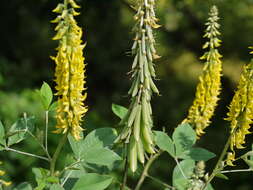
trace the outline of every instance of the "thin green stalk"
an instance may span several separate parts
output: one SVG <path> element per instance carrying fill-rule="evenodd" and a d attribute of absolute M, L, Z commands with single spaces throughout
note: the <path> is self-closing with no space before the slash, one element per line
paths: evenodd
<path fill-rule="evenodd" d="M 249 169 L 244 169 L 230 170 L 226 170 L 219 172 L 222 173 L 230 173 L 243 172 L 252 172 L 253 170 L 252 168 L 247 168 Z"/>
<path fill-rule="evenodd" d="M 163 151 L 160 150 L 160 151 L 152 156 L 151 157 L 148 161 L 146 165 L 145 166 L 140 178 L 139 179 L 139 180 L 135 188 L 135 190 L 140 190 L 141 187 L 145 179 L 148 175 L 148 173 L 149 169 L 155 160 L 160 156 Z"/>
<path fill-rule="evenodd" d="M 7 151 L 11 151 L 19 154 L 23 154 L 24 155 L 33 157 L 48 161 L 50 161 L 48 158 L 41 156 L 30 153 L 25 152 L 14 149 L 7 147 L 5 147 L 6 152 Z"/>
<path fill-rule="evenodd" d="M 229 137 L 221 154 L 215 166 L 213 171 L 205 184 L 201 190 L 204 190 L 207 186 L 213 179 L 216 175 L 217 174 L 224 168 L 219 166 L 222 166 L 222 162 L 226 154 L 230 144 L 230 140 L 233 134 L 233 132 Z"/>
<path fill-rule="evenodd" d="M 50 157 L 51 158 L 48 152 L 48 120 L 49 122 L 48 115 L 49 111 L 47 110 L 45 113 L 45 120 L 46 124 L 45 133 L 45 151 L 49 158 Z"/>
<path fill-rule="evenodd" d="M 53 156 L 51 161 L 50 162 L 50 171 L 51 175 L 54 175 L 55 169 L 55 165 L 59 155 L 63 147 L 66 142 L 68 134 L 68 132 L 66 132 L 62 138 L 61 138 L 59 143 Z"/>
<path fill-rule="evenodd" d="M 128 169 L 128 157 L 126 152 L 125 160 L 124 175 L 123 180 L 123 184 L 122 182 L 120 190 L 124 190 L 127 183 Z M 127 145 L 125 145 L 125 146 L 127 150 Z"/>
<path fill-rule="evenodd" d="M 38 139 L 37 137 L 32 134 L 29 130 L 27 130 L 28 134 L 32 137 L 33 137 L 36 142 L 37 140 L 37 142 L 43 150 L 47 156 L 50 161 L 52 159 L 48 152 L 44 146 Z"/>
<path fill-rule="evenodd" d="M 163 182 L 160 180 L 152 176 L 149 175 L 145 176 L 160 184 L 167 188 L 174 190 L 177 189 L 175 187 L 171 186 L 164 182 Z"/>
<path fill-rule="evenodd" d="M 178 158 L 174 158 L 175 161 L 181 173 L 186 180 L 187 178 L 179 163 Z"/>

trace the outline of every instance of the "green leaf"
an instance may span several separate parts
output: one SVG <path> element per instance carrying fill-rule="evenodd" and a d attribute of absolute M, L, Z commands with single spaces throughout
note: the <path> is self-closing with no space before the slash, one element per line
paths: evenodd
<path fill-rule="evenodd" d="M 188 150 L 195 144 L 196 140 L 196 134 L 195 132 L 189 124 L 181 124 L 183 125 L 179 125 L 175 130 L 172 136 L 176 149 L 176 156 L 178 157 L 182 156 L 183 152 L 184 152 Z"/>
<path fill-rule="evenodd" d="M 117 137 L 117 133 L 115 129 L 111 128 L 101 128 L 94 130 L 85 137 L 87 138 L 77 141 L 71 136 L 68 137 L 72 149 L 77 158 L 80 158 L 84 156 L 86 151 L 87 151 L 90 149 L 107 147 L 112 146 L 114 142 Z"/>
<path fill-rule="evenodd" d="M 0 122 L 0 144 L 4 146 L 6 145 L 5 134 L 5 129 L 1 121 Z"/>
<path fill-rule="evenodd" d="M 253 151 L 252 150 L 248 152 L 242 156 L 241 157 L 246 163 L 249 167 L 253 169 L 253 160 L 252 159 L 253 155 Z"/>
<path fill-rule="evenodd" d="M 107 188 L 111 183 L 113 178 L 110 176 L 104 175 L 100 175 L 93 173 L 87 173 L 87 174 L 81 177 L 75 184 L 72 190 L 103 190 Z"/>
<path fill-rule="evenodd" d="M 209 183 L 205 189 L 206 190 L 214 190 L 214 189 L 210 183 Z"/>
<path fill-rule="evenodd" d="M 157 146 L 162 150 L 166 151 L 173 157 L 175 157 L 175 147 L 172 140 L 166 133 L 159 131 L 154 131 L 155 135 L 155 141 Z"/>
<path fill-rule="evenodd" d="M 24 182 L 18 185 L 18 186 L 13 189 L 15 190 L 32 190 L 32 186 L 28 183 L 26 182 Z"/>
<path fill-rule="evenodd" d="M 112 104 L 112 110 L 115 115 L 117 115 L 120 119 L 124 119 L 122 118 L 127 114 L 128 110 L 128 109 L 122 106 L 116 104 Z"/>
<path fill-rule="evenodd" d="M 201 148 L 192 148 L 188 151 L 186 151 L 180 156 L 179 157 L 179 158 L 186 159 L 191 159 L 197 161 L 201 161 L 201 160 L 205 161 L 209 160 L 214 157 L 217 156 L 213 153 L 208 151 L 208 150 Z"/>
<path fill-rule="evenodd" d="M 55 111 L 56 110 L 58 105 L 58 101 L 56 101 L 52 103 L 49 108 L 49 111 Z"/>
<path fill-rule="evenodd" d="M 253 169 L 253 161 L 252 160 L 244 159 L 244 160 L 248 166 L 252 169 Z"/>
<path fill-rule="evenodd" d="M 89 163 L 101 165 L 108 166 L 109 168 L 112 167 L 114 162 L 122 159 L 119 155 L 112 151 L 107 148 L 93 148 L 86 151 L 84 157 L 83 156 L 84 161 Z"/>
<path fill-rule="evenodd" d="M 52 176 L 50 176 L 50 171 L 46 169 L 42 168 L 33 168 L 32 171 L 35 175 L 35 177 L 37 184 L 37 188 L 36 186 L 35 190 L 42 190 L 46 187 L 51 186 L 52 183 L 59 183 L 59 181 L 58 177 Z"/>
<path fill-rule="evenodd" d="M 179 163 L 180 167 L 185 175 L 185 177 L 183 175 L 181 171 L 178 166 L 178 165 L 174 168 L 173 173 L 173 177 L 172 175 L 173 181 L 173 186 L 176 187 L 177 190 L 183 190 L 187 189 L 188 183 L 188 179 L 185 178 L 189 178 L 190 178 L 193 173 L 195 166 L 195 161 L 193 160 L 184 160 Z"/>
<path fill-rule="evenodd" d="M 32 133 L 34 129 L 34 117 L 29 117 L 27 118 L 25 117 L 20 119 L 12 125 L 8 133 L 8 134 L 10 137 L 8 139 L 8 146 L 10 146 L 14 144 L 16 144 L 20 142 L 25 139 L 28 135 L 28 131 Z"/>
<path fill-rule="evenodd" d="M 53 184 L 50 188 L 50 190 L 64 190 L 64 188 L 57 184 Z"/>
<path fill-rule="evenodd" d="M 53 94 L 50 86 L 45 82 L 44 81 L 42 87 L 41 85 L 40 93 L 41 101 L 43 106 L 45 110 L 48 110 L 53 98 Z"/>
<path fill-rule="evenodd" d="M 217 173 L 215 176 L 215 177 L 227 180 L 229 180 L 229 178 L 225 175 L 221 173 Z"/>

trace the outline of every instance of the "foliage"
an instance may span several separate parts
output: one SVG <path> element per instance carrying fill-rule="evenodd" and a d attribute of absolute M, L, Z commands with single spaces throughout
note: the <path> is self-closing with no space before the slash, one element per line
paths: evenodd
<path fill-rule="evenodd" d="M 10 3 L 0 6 L 8 9 L 1 12 L 12 12 L 13 16 L 6 16 L 6 20 L 2 22 L 4 29 L 5 21 L 12 30 L 8 30 L 12 38 L 4 38 L 4 47 L 1 52 L 0 59 L 0 117 L 0 149 L 5 169 L 13 178 L 13 186 L 3 188 L 0 184 L 0 189 L 28 190 L 33 189 L 66 190 L 75 189 L 108 189 L 112 190 L 127 189 L 132 189 L 136 182 L 138 188 L 192 190 L 203 189 L 208 190 L 217 189 L 209 184 L 215 177 L 231 181 L 217 181 L 217 186 L 225 190 L 228 183 L 233 183 L 234 189 L 245 181 L 246 175 L 240 175 L 241 180 L 235 181 L 233 177 L 226 174 L 236 170 L 231 169 L 225 170 L 227 166 L 224 159 L 225 151 L 215 160 L 215 154 L 211 151 L 218 152 L 221 147 L 225 133 L 220 132 L 223 128 L 210 129 L 204 138 L 198 141 L 196 132 L 192 129 L 196 126 L 185 123 L 176 127 L 174 131 L 170 130 L 180 121 L 194 94 L 192 90 L 203 65 L 198 65 L 197 56 L 201 54 L 200 47 L 202 26 L 210 3 L 196 0 L 169 1 L 163 0 L 157 1 L 157 11 L 162 27 L 155 34 L 155 38 L 158 42 L 158 51 L 163 56 L 155 68 L 159 77 L 164 79 L 156 82 L 163 96 L 154 98 L 152 116 L 153 124 L 157 131 L 152 131 L 152 147 L 154 151 L 150 156 L 145 153 L 141 156 L 147 160 L 145 164 L 137 164 L 138 168 L 134 175 L 128 171 L 127 158 L 127 150 L 119 141 L 122 124 L 113 124 L 114 120 L 127 118 L 131 110 L 116 104 L 111 104 L 112 100 L 127 105 L 121 98 L 125 93 L 127 86 L 121 76 L 128 70 L 127 66 L 130 61 L 128 57 L 123 57 L 125 50 L 129 48 L 130 35 L 128 33 L 133 22 L 131 18 L 134 8 L 128 4 L 136 5 L 134 0 L 107 1 L 85 0 L 76 2 L 85 4 L 80 11 L 85 13 L 85 17 L 79 17 L 80 25 L 87 26 L 87 38 L 88 42 L 87 51 L 87 63 L 90 63 L 88 73 L 97 77 L 88 77 L 91 107 L 91 111 L 85 119 L 84 125 L 86 130 L 80 133 L 81 140 L 77 141 L 69 134 L 62 138 L 58 135 L 51 133 L 55 125 L 55 112 L 58 106 L 54 99 L 54 93 L 49 85 L 45 81 L 39 90 L 19 90 L 25 87 L 35 87 L 43 80 L 53 77 L 45 63 L 49 62 L 48 56 L 54 44 L 48 40 L 52 37 L 48 21 L 52 16 L 48 9 L 55 6 L 55 2 L 45 0 L 34 3 L 28 1 L 21 4 L 14 0 Z M 240 66 L 245 63 L 248 58 L 245 50 L 249 43 L 249 37 L 252 30 L 252 5 L 250 1 L 228 1 L 215 1 L 221 11 L 222 34 L 224 58 L 224 80 L 230 79 L 224 83 L 221 99 L 213 125 L 218 126 L 223 126 L 224 122 L 216 122 L 217 118 L 221 118 L 229 100 L 227 92 L 232 92 L 230 82 L 234 82 L 238 79 Z M 245 153 L 238 151 L 238 157 L 232 160 L 241 160 L 246 163 L 237 165 L 248 167 L 239 171 L 252 173 L 253 158 L 252 149 Z M 208 172 L 213 161 L 217 161 L 213 171 Z M 124 176 L 130 178 L 123 189 Z M 18 18 L 16 22 L 21 24 L 13 24 L 12 17 Z M 159 131 L 164 125 L 169 126 L 165 131 Z M 17 43 L 13 46 L 8 39 L 13 39 Z M 109 27 L 112 22 L 118 23 L 113 28 Z M 229 149 L 229 143 L 226 143 L 224 150 Z M 31 156 L 26 159 L 18 155 Z M 168 170 L 172 173 L 168 180 Z M 157 160 L 155 167 L 150 166 Z M 202 160 L 208 165 L 207 170 Z M 28 38 L 32 41 L 22 41 Z M 51 172 L 52 164 L 55 170 Z M 9 182 L 9 177 L 3 176 Z M 111 105 L 112 112 L 108 112 Z M 20 179 L 20 174 L 25 177 Z M 117 117 L 113 118 L 113 112 Z M 27 182 L 18 183 L 22 180 Z M 164 62 L 170 64 L 159 64 Z M 240 33 L 240 38 L 236 37 Z"/>

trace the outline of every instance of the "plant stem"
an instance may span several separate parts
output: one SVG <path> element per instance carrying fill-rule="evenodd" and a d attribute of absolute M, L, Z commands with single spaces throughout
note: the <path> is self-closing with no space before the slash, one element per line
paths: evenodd
<path fill-rule="evenodd" d="M 202 190 L 204 190 L 207 186 L 210 183 L 217 173 L 219 173 L 223 168 L 224 167 L 220 167 L 223 160 L 226 154 L 229 147 L 231 138 L 233 133 L 229 136 L 229 137 L 221 154 L 217 162 L 213 171 L 205 184 L 201 189 Z"/>
<path fill-rule="evenodd" d="M 27 130 L 28 134 L 35 139 L 43 150 L 47 156 L 50 161 L 52 159 L 48 152 L 44 146 L 38 139 L 37 137 L 32 134 L 29 130 Z"/>
<path fill-rule="evenodd" d="M 186 180 L 187 178 L 179 163 L 178 159 L 175 157 L 174 159 L 181 173 Z"/>
<path fill-rule="evenodd" d="M 50 171 L 51 175 L 54 175 L 55 169 L 55 167 L 56 161 L 63 147 L 66 142 L 68 134 L 68 131 L 67 131 L 62 138 L 61 138 L 59 143 L 54 154 L 50 163 Z"/>
<path fill-rule="evenodd" d="M 128 170 L 128 158 L 126 153 L 125 160 L 124 175 L 123 180 L 123 184 L 122 182 L 120 190 L 124 190 L 127 182 Z M 127 148 L 127 145 L 124 146 Z"/>
<path fill-rule="evenodd" d="M 222 173 L 229 173 L 242 172 L 249 172 L 253 171 L 253 169 L 251 168 L 247 168 L 249 169 L 244 169 L 230 170 L 226 170 L 219 172 Z"/>
<path fill-rule="evenodd" d="M 77 161 L 72 163 L 64 168 L 60 173 L 59 176 L 60 176 L 66 171 L 70 169 L 76 165 L 82 162 L 84 160 L 77 160 Z"/>
<path fill-rule="evenodd" d="M 70 171 L 64 180 L 61 185 L 62 188 L 67 181 L 71 175 L 73 171 L 74 170 Z"/>
<path fill-rule="evenodd" d="M 49 153 L 48 152 L 48 120 L 49 122 L 48 115 L 49 111 L 47 110 L 45 113 L 45 120 L 46 124 L 45 133 L 45 148 L 46 154 L 50 157 Z"/>
<path fill-rule="evenodd" d="M 6 152 L 7 151 L 11 151 L 19 154 L 23 154 L 24 155 L 33 157 L 48 161 L 50 161 L 48 158 L 41 156 L 30 153 L 25 152 L 14 149 L 7 147 L 5 147 Z"/>
<path fill-rule="evenodd" d="M 152 156 L 151 157 L 148 161 L 146 165 L 145 166 L 140 178 L 139 179 L 139 180 L 135 188 L 135 190 L 139 190 L 143 183 L 145 179 L 148 175 L 148 171 L 154 161 L 160 156 L 163 151 L 160 150 L 160 151 Z"/>
<path fill-rule="evenodd" d="M 160 180 L 154 177 L 147 174 L 147 176 L 145 176 L 160 184 L 167 188 L 174 190 L 175 190 L 175 187 L 171 186 L 164 182 L 163 182 Z"/>

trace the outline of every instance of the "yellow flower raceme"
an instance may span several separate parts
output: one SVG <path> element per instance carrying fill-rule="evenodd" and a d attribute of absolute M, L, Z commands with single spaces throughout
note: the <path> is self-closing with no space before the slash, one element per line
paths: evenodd
<path fill-rule="evenodd" d="M 230 105 L 226 120 L 230 121 L 231 132 L 230 147 L 230 148 L 232 152 L 229 152 L 229 154 L 227 158 L 227 164 L 233 166 L 232 161 L 233 163 L 235 155 L 234 148 L 239 149 L 244 148 L 243 145 L 245 142 L 245 136 L 250 133 L 249 128 L 250 130 L 250 126 L 253 122 L 253 67 L 253 62 L 251 62 L 251 63 L 245 66 L 244 67 L 239 83 L 238 88 L 234 96 Z"/>
<path fill-rule="evenodd" d="M 195 128 L 198 138 L 204 133 L 204 129 L 210 124 L 210 120 L 212 116 L 217 105 L 218 97 L 220 93 L 221 85 L 221 80 L 222 64 L 220 58 L 222 57 L 219 53 L 217 49 L 220 45 L 220 40 L 216 37 L 220 34 L 218 30 L 220 25 L 216 22 L 219 20 L 217 7 L 213 6 L 209 14 L 210 16 L 208 19 L 206 33 L 204 37 L 210 39 L 204 44 L 203 49 L 209 48 L 209 51 L 204 54 L 200 59 L 205 60 L 205 64 L 202 75 L 199 78 L 199 82 L 197 86 L 195 97 L 193 104 L 190 108 L 187 118 L 182 123 L 189 123 Z"/>
<path fill-rule="evenodd" d="M 83 54 L 83 50 L 85 46 L 82 42 L 81 38 L 82 36 L 82 30 L 77 24 L 74 18 L 78 14 L 74 9 L 80 7 L 72 0 L 65 0 L 63 5 L 61 3 L 52 11 L 61 14 L 51 22 L 58 24 L 55 29 L 58 33 L 54 36 L 53 40 L 59 40 L 59 45 L 57 48 L 57 55 L 51 58 L 56 62 L 55 80 L 56 82 L 56 87 L 58 99 L 58 105 L 56 118 L 57 120 L 56 133 L 65 133 L 69 130 L 70 132 L 76 140 L 80 139 L 80 134 L 83 129 L 81 128 L 80 123 L 84 114 L 87 112 L 87 108 L 84 104 L 84 100 L 86 99 L 86 93 L 82 93 L 85 89 L 84 86 L 86 82 L 85 79 L 85 67 Z"/>
<path fill-rule="evenodd" d="M 8 186 L 12 184 L 11 182 L 7 182 L 4 180 L 0 179 L 0 185 Z M 5 171 L 1 170 L 0 171 L 0 176 L 1 176 L 5 175 Z M 0 162 L 1 165 L 3 163 L 1 162 Z"/>

